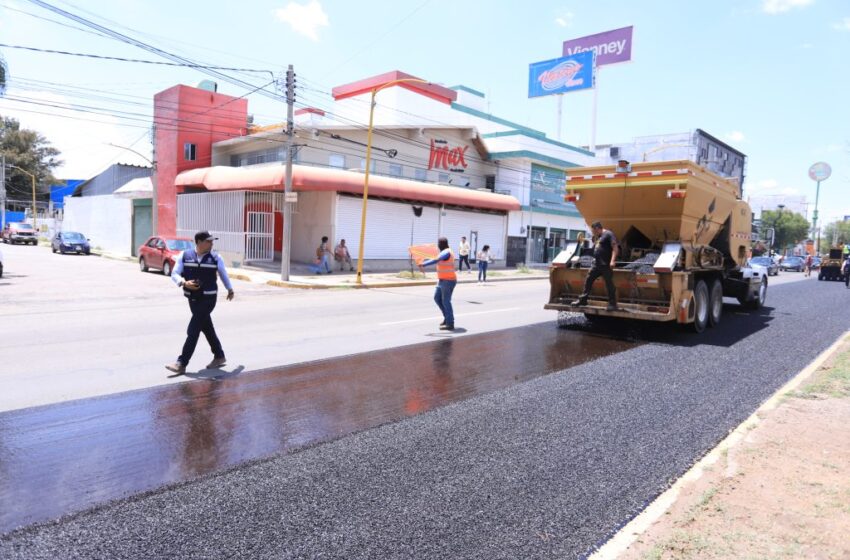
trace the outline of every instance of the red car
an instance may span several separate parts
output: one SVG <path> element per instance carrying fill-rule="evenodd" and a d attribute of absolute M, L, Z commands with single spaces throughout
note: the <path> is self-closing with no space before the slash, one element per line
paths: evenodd
<path fill-rule="evenodd" d="M 194 248 L 194 244 L 191 240 L 186 238 L 166 237 L 152 236 L 139 249 L 139 265 L 142 272 L 146 272 L 151 268 L 160 269 L 164 275 L 170 276 L 175 264 L 175 260 L 182 251 Z"/>

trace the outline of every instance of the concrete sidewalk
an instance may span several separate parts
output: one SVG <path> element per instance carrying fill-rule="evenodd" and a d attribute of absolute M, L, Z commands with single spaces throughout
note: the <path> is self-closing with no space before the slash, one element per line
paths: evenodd
<path fill-rule="evenodd" d="M 391 272 L 363 272 L 361 286 L 356 283 L 356 272 L 336 270 L 329 274 L 314 274 L 308 265 L 292 263 L 288 282 L 282 281 L 280 272 L 254 267 L 228 268 L 229 278 L 281 287 L 308 289 L 326 289 L 333 288 L 342 289 L 423 286 L 434 285 L 436 281 L 436 271 L 428 270 L 425 275 L 417 270 L 414 278 L 410 278 L 410 270 Z M 515 269 L 488 269 L 487 283 L 536 279 L 549 279 L 548 268 Z M 474 269 L 470 272 L 458 272 L 458 284 L 478 283 L 478 271 Z"/>

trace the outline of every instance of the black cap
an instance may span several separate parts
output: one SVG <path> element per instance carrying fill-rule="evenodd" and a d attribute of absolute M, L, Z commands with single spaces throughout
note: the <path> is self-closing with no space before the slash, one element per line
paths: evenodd
<path fill-rule="evenodd" d="M 201 243 L 199 242 L 206 241 L 217 240 L 218 238 L 211 235 L 209 231 L 200 231 L 195 234 L 194 238 L 196 243 Z"/>

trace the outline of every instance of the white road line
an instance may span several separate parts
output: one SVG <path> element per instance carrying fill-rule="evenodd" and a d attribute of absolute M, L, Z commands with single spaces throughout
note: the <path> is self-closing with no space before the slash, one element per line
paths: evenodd
<path fill-rule="evenodd" d="M 486 314 L 519 310 L 524 308 L 516 307 L 508 308 L 460 314 L 456 314 L 456 317 L 469 317 L 469 316 Z M 382 326 L 394 325 L 406 323 L 420 322 L 437 320 L 442 318 L 437 316 L 425 318 L 413 319 L 400 321 L 379 323 Z"/>

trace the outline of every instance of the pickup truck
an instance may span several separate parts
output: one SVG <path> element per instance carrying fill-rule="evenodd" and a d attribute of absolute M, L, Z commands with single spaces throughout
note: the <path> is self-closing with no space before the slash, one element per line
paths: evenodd
<path fill-rule="evenodd" d="M 2 232 L 2 242 L 14 244 L 19 243 L 37 245 L 38 241 L 37 233 L 31 224 L 20 222 L 7 223 Z"/>

